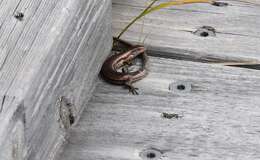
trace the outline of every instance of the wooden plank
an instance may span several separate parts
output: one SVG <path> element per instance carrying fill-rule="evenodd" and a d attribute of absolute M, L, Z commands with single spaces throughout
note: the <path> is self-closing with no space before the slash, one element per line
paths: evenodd
<path fill-rule="evenodd" d="M 260 72 L 255 70 L 243 69 L 232 67 L 225 67 L 200 63 L 158 58 L 150 58 L 150 72 L 148 76 L 136 84 L 140 91 L 140 96 L 130 95 L 126 89 L 120 86 L 114 86 L 100 80 L 90 103 L 86 105 L 86 108 L 78 124 L 71 129 L 70 137 L 60 160 L 82 159 L 94 160 L 94 159 L 133 160 L 146 159 L 180 160 L 195 159 L 203 159 L 207 160 L 224 159 L 234 159 L 239 160 L 248 159 L 255 160 L 260 158 L 259 150 L 260 146 L 259 140 L 260 124 L 259 96 L 260 94 Z M 174 113 L 184 117 L 177 119 L 176 118 L 168 119 L 162 117 L 162 113 Z M 168 90 L 171 83 L 172 89 Z M 181 85 L 185 87 L 179 87 Z"/>
<path fill-rule="evenodd" d="M 127 33 L 123 35 L 122 39 L 123 39 L 137 43 L 144 43 L 152 53 L 156 53 L 159 49 L 162 55 L 172 56 L 173 58 L 180 57 L 179 59 L 191 59 L 212 62 L 259 62 L 259 53 L 260 49 L 258 45 L 260 41 L 259 32 L 260 20 L 259 18 L 260 12 L 259 8 L 260 6 L 254 3 L 249 3 L 237 1 L 224 0 L 230 5 L 225 7 L 218 7 L 207 4 L 193 4 L 189 5 L 172 7 L 147 15 L 143 20 L 139 21 L 129 29 Z M 148 3 L 146 0 L 122 0 L 113 0 L 113 32 L 115 36 L 135 17 L 141 12 Z M 210 26 L 216 29 L 216 36 L 201 37 L 192 33 L 202 26 Z M 166 53 L 162 52 L 166 49 Z"/>
<path fill-rule="evenodd" d="M 0 119 L 1 123 L 0 130 L 0 142 L 1 146 L 0 159 L 7 160 L 12 159 L 16 160 L 20 159 L 23 155 L 25 146 L 25 129 L 24 131 L 25 112 L 23 102 L 22 102 L 18 99 L 15 97 L 5 96 L 1 96 L 1 101 Z"/>
<path fill-rule="evenodd" d="M 32 160 L 53 159 L 63 143 L 67 130 L 70 126 L 78 121 L 80 113 L 82 112 L 83 106 L 89 99 L 95 86 L 93 82 L 98 73 L 102 63 L 106 57 L 110 52 L 112 42 L 111 29 L 111 0 L 85 0 L 81 1 L 65 0 L 54 0 L 50 1 L 46 0 L 39 1 L 27 0 L 1 0 L 0 5 L 0 93 L 3 97 L 15 97 L 16 103 L 9 106 L 11 111 L 5 112 L 2 106 L 3 111 L 0 116 L 0 119 L 6 121 L 8 125 L 0 125 L 0 135 L 13 135 L 19 134 L 22 129 L 26 139 L 17 157 L 15 157 L 11 143 L 13 136 L 11 136 L 5 141 L 4 136 L 0 138 L 0 158 L 6 160 L 21 159 Z M 24 105 L 25 120 L 21 122 L 23 127 L 17 130 L 12 118 L 20 103 Z M 23 13 L 23 18 L 19 19 L 14 17 L 19 13 Z"/>

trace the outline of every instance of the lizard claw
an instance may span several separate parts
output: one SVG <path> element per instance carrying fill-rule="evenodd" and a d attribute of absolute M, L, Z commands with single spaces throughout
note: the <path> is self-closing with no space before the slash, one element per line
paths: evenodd
<path fill-rule="evenodd" d="M 128 90 L 129 88 L 129 94 L 130 92 L 134 95 L 139 95 L 138 91 L 136 91 L 140 89 L 139 88 L 135 88 L 134 86 L 127 84 Z"/>
<path fill-rule="evenodd" d="M 130 93 L 131 92 L 133 95 L 138 95 L 140 94 L 136 91 L 140 89 L 134 87 L 131 82 L 131 81 L 130 81 L 125 84 L 128 88 Z"/>
<path fill-rule="evenodd" d="M 130 89 L 129 87 L 129 92 L 130 92 L 134 95 L 139 95 L 138 90 L 137 92 L 138 88 L 131 87 Z"/>

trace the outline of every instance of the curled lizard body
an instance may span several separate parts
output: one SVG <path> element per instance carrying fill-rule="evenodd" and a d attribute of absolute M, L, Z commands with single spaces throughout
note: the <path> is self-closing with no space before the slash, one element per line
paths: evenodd
<path fill-rule="evenodd" d="M 143 46 L 133 46 L 132 49 L 128 50 L 128 51 L 110 56 L 104 63 L 101 70 L 101 74 L 104 78 L 106 80 L 111 83 L 121 85 L 126 85 L 133 94 L 139 94 L 136 90 L 138 89 L 133 87 L 132 83 L 142 79 L 143 78 L 148 74 L 146 66 L 148 57 Z M 142 60 L 142 65 L 141 69 L 133 72 L 126 72 L 128 73 L 122 72 L 118 72 L 118 69 L 122 67 L 126 64 L 127 64 L 136 58 L 138 56 L 140 56 Z"/>

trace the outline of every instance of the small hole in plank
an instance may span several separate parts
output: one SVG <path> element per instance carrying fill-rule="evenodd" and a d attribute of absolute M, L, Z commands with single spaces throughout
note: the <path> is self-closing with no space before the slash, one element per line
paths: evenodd
<path fill-rule="evenodd" d="M 157 160 L 161 159 L 163 152 L 158 149 L 154 148 L 148 148 L 150 149 L 146 149 L 141 152 L 140 153 L 140 157 L 144 160 Z"/>
<path fill-rule="evenodd" d="M 152 152 L 148 153 L 147 154 L 146 156 L 148 156 L 146 157 L 152 159 L 156 157 L 156 154 Z"/>
<path fill-rule="evenodd" d="M 183 84 L 177 86 L 178 91 L 179 90 L 185 90 L 186 89 L 185 85 L 181 85 Z"/>
<path fill-rule="evenodd" d="M 177 119 L 184 117 L 179 115 L 180 114 L 172 113 L 164 113 L 166 112 L 162 113 L 162 115 L 161 115 L 163 118 L 170 119 L 174 118 Z"/>
<path fill-rule="evenodd" d="M 195 31 L 191 33 L 193 33 L 194 34 L 201 37 L 205 37 L 214 36 L 212 37 L 216 36 L 216 29 L 210 26 L 203 26 L 199 28 Z"/>
<path fill-rule="evenodd" d="M 228 6 L 228 3 L 224 2 L 218 2 L 216 1 L 212 3 L 212 5 L 220 7 Z"/>
<path fill-rule="evenodd" d="M 186 93 L 191 91 L 192 89 L 192 84 L 190 82 L 184 81 L 175 81 L 177 82 L 173 82 L 169 84 L 169 88 L 168 89 L 173 92 L 178 93 Z"/>
<path fill-rule="evenodd" d="M 15 18 L 21 21 L 23 20 L 24 16 L 25 15 L 21 12 L 16 12 L 14 16 Z"/>
<path fill-rule="evenodd" d="M 208 37 L 209 35 L 209 33 L 205 32 L 201 32 L 200 35 L 202 37 Z"/>

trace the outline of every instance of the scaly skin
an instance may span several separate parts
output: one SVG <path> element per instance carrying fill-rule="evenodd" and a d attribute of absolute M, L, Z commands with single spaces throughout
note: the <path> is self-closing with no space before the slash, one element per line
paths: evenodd
<path fill-rule="evenodd" d="M 147 74 L 148 73 L 146 67 L 147 62 L 147 58 L 148 58 L 145 52 L 145 48 L 141 46 L 133 46 L 132 49 L 122 53 L 113 55 L 108 58 L 104 63 L 101 70 L 101 74 L 107 81 L 111 83 L 120 85 L 124 85 L 128 87 L 130 92 L 134 94 L 139 94 L 136 90 L 138 89 L 133 87 L 132 83 L 133 83 L 144 78 Z M 118 72 L 117 69 L 118 69 L 126 64 L 131 62 L 131 61 L 137 57 L 137 56 L 141 56 L 143 65 L 141 69 L 137 71 L 133 72 L 126 73 L 124 72 Z"/>

